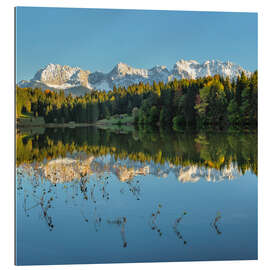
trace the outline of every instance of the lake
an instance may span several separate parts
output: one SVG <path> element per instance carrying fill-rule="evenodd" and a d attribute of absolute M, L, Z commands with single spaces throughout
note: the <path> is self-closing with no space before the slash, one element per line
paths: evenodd
<path fill-rule="evenodd" d="M 16 265 L 113 263 L 124 262 L 153 262 L 213 260 L 257 260 L 257 133 L 247 132 L 174 132 L 142 129 L 129 132 L 112 132 L 92 127 L 70 128 L 47 129 L 35 131 L 17 131 L 16 139 Z"/>

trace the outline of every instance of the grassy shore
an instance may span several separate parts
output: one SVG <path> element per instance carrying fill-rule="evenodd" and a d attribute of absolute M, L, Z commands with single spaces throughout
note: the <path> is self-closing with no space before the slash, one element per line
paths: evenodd
<path fill-rule="evenodd" d="M 98 120 L 96 124 L 99 125 L 133 125 L 134 120 L 133 117 L 126 114 L 122 114 L 120 115 L 116 115 L 109 117 L 111 118 L 106 119 Z"/>
<path fill-rule="evenodd" d="M 41 126 L 45 124 L 44 118 L 42 117 L 34 117 L 33 114 L 29 113 L 24 113 L 26 114 L 21 114 L 20 116 L 16 118 L 16 122 L 18 126 Z"/>
<path fill-rule="evenodd" d="M 104 119 L 100 120 L 95 123 L 96 126 L 102 129 L 107 129 L 111 130 L 115 132 L 124 133 L 130 132 L 134 130 L 134 126 L 133 125 L 134 121 L 133 117 L 126 114 L 121 114 L 123 115 L 116 115 L 112 116 L 108 119 Z"/>
<path fill-rule="evenodd" d="M 96 126 L 103 129 L 107 129 L 112 130 L 118 132 L 125 132 L 123 133 L 129 132 L 134 130 L 133 124 L 134 120 L 133 117 L 126 114 L 112 116 L 108 119 L 105 119 L 99 120 L 95 123 L 78 123 L 74 122 L 64 123 L 45 123 L 44 118 L 42 117 L 35 117 L 31 114 L 25 114 L 23 115 L 22 115 L 16 119 L 17 126 L 20 128 L 26 128 L 31 129 L 32 127 L 49 128 L 62 128 L 66 127 L 71 128 L 79 127 Z"/>

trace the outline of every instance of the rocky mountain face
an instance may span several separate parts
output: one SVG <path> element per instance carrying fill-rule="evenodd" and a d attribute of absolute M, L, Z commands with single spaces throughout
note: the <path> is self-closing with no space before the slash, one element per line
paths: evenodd
<path fill-rule="evenodd" d="M 184 79 L 182 78 L 192 79 L 219 74 L 224 77 L 228 77 L 231 79 L 237 78 L 244 71 L 248 77 L 251 73 L 240 66 L 230 62 L 223 62 L 216 60 L 207 61 L 200 63 L 194 60 L 183 60 L 181 59 L 175 63 L 172 69 L 170 70 L 165 66 L 156 66 L 150 69 L 143 69 L 135 68 L 123 63 L 119 63 L 108 73 L 99 72 L 99 71 L 91 73 L 87 70 L 83 70 L 78 67 L 71 67 L 66 65 L 62 66 L 58 64 L 50 64 L 38 71 L 30 81 L 23 80 L 18 83 L 18 87 L 28 87 L 46 89 L 50 89 L 55 91 L 64 89 L 66 94 L 71 93 L 75 95 L 81 95 L 95 89 L 108 91 L 113 89 L 114 86 L 118 87 L 119 86 L 128 87 L 129 85 L 136 84 L 140 82 L 153 84 L 153 80 L 157 82 L 162 81 L 166 83 L 175 79 Z"/>
<path fill-rule="evenodd" d="M 56 91 L 59 90 L 65 90 L 66 94 L 71 93 L 79 95 L 84 94 L 92 89 L 88 82 L 88 78 L 91 72 L 87 70 L 85 71 L 77 67 L 71 67 L 66 65 L 62 66 L 58 64 L 50 64 L 45 67 L 37 71 L 33 78 L 29 81 L 24 80 L 19 82 L 17 86 L 24 87 L 40 88 L 43 90 L 48 89 Z"/>

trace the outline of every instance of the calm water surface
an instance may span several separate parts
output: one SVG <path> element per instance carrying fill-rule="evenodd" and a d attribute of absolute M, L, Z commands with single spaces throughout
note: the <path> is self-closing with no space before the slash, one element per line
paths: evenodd
<path fill-rule="evenodd" d="M 126 134 L 118 134 L 92 128 L 77 128 L 73 129 L 47 129 L 38 133 L 26 132 L 17 133 L 16 221 L 16 265 L 132 262 L 257 259 L 257 135 L 252 133 L 168 133 L 160 131 L 136 131 Z"/>

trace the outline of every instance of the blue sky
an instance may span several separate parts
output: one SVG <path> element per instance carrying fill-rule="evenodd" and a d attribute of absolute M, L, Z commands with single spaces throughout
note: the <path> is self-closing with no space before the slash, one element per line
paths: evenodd
<path fill-rule="evenodd" d="M 63 65 L 78 66 L 93 72 L 97 70 L 108 72 L 119 62 L 123 62 L 135 67 L 150 68 L 156 65 L 165 65 L 170 69 L 178 59 L 193 59 L 201 62 L 209 59 L 228 60 L 238 64 L 251 71 L 257 70 L 257 13 L 228 13 L 206 12 L 160 11 L 85 9 L 51 8 L 41 8 L 19 7 L 16 11 L 16 22 L 17 82 L 23 79 L 31 79 L 37 70 L 50 63 L 55 63 Z"/>

